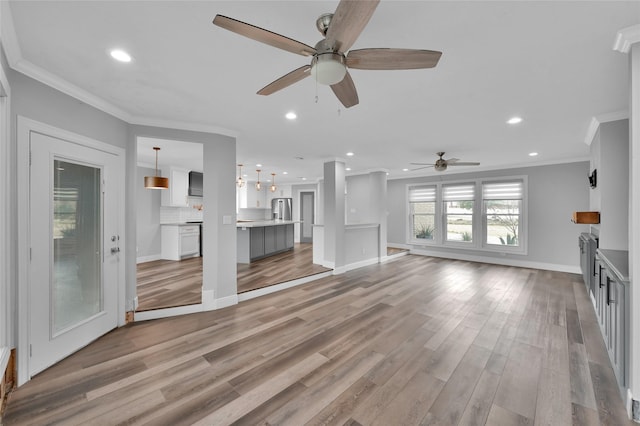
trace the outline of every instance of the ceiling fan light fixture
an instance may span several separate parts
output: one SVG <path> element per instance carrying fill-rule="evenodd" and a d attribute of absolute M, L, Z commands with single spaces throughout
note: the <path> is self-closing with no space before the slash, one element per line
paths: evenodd
<path fill-rule="evenodd" d="M 332 85 L 341 82 L 344 78 L 347 71 L 343 55 L 331 52 L 333 53 L 324 53 L 316 55 L 313 60 L 310 72 L 317 82 L 324 85 Z"/>

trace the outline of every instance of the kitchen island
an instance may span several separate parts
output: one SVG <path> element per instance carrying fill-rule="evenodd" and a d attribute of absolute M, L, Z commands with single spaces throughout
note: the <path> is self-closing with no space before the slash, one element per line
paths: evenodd
<path fill-rule="evenodd" d="M 294 223 L 299 223 L 298 221 L 284 220 L 266 220 L 262 221 L 239 221 L 237 224 L 237 263 L 247 263 L 279 253 L 293 249 L 294 245 Z"/>

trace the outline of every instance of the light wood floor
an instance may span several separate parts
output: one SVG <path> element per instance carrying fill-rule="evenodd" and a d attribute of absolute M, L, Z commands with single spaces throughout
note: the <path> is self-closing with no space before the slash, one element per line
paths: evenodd
<path fill-rule="evenodd" d="M 331 270 L 330 268 L 326 268 L 319 265 L 313 264 L 313 247 L 311 243 L 296 243 L 293 250 L 288 251 L 253 262 L 249 264 L 237 264 L 237 292 L 241 293 L 288 281 L 313 275 Z"/>
<path fill-rule="evenodd" d="M 137 268 L 137 292 L 139 303 L 137 311 L 143 311 L 164 308 L 197 304 L 201 302 L 202 275 L 202 257 L 196 257 L 178 261 L 160 260 L 139 264 Z M 249 291 L 313 275 L 331 270 L 312 263 L 312 244 L 304 243 L 296 243 L 293 250 L 282 253 L 247 264 L 237 264 L 237 281 L 238 293 Z"/>
<path fill-rule="evenodd" d="M 138 311 L 142 311 L 201 303 L 202 281 L 202 257 L 195 257 L 178 261 L 160 260 L 142 263 L 137 265 L 137 283 Z"/>
<path fill-rule="evenodd" d="M 398 425 L 402 424 L 481 425 L 549 424 L 566 425 L 629 425 L 594 314 L 580 276 L 576 275 L 407 255 L 396 260 L 333 276 L 216 311 L 133 324 L 114 331 L 36 377 L 11 395 L 4 425 L 45 424 L 147 424 L 151 425 L 302 424 Z"/>

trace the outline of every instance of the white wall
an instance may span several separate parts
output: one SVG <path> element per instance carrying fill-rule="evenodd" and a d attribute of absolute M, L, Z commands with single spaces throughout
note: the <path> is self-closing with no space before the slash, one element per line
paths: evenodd
<path fill-rule="evenodd" d="M 588 231 L 588 225 L 577 225 L 570 222 L 572 212 L 585 210 L 589 207 L 588 162 L 574 163 L 470 173 L 450 174 L 446 172 L 438 175 L 421 178 L 388 180 L 388 240 L 390 244 L 405 245 L 408 225 L 407 200 L 407 185 L 420 183 L 508 176 L 528 175 L 528 254 L 524 255 L 493 253 L 484 251 L 436 247 L 428 247 L 443 256 L 461 256 L 476 257 L 489 262 L 494 261 L 502 263 L 517 262 L 537 267 L 579 272 L 579 255 L 576 242 L 580 233 Z"/>
<path fill-rule="evenodd" d="M 136 208 L 137 212 L 136 229 L 137 251 L 136 255 L 138 259 L 150 258 L 156 256 L 159 258 L 161 251 L 160 217 L 161 203 L 161 190 L 152 190 L 144 188 L 144 176 L 153 176 L 156 170 L 151 168 L 138 167 L 136 180 L 137 194 L 137 204 Z"/>

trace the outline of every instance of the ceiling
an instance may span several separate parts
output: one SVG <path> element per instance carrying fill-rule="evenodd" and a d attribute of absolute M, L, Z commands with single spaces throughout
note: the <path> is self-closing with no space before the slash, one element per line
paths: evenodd
<path fill-rule="evenodd" d="M 640 2 L 604 1 L 467 1 L 381 1 L 374 15 L 352 48 L 391 47 L 438 50 L 444 53 L 435 69 L 402 71 L 351 71 L 361 104 L 345 110 L 327 86 L 317 86 L 311 77 L 268 97 L 255 95 L 260 88 L 290 71 L 308 63 L 309 59 L 262 44 L 215 26 L 210 22 L 218 12 L 312 45 L 322 38 L 314 26 L 318 15 L 336 10 L 337 1 L 54 1 L 10 1 L 16 43 L 6 51 L 11 64 L 20 71 L 59 87 L 132 123 L 180 123 L 180 127 L 216 129 L 237 137 L 237 157 L 252 178 L 258 162 L 265 173 L 277 173 L 280 183 L 321 178 L 324 160 L 343 157 L 354 174 L 386 168 L 392 178 L 436 173 L 429 169 L 418 172 L 402 172 L 412 162 L 435 162 L 435 151 L 446 151 L 446 156 L 483 163 L 474 170 L 575 161 L 588 158 L 589 147 L 584 143 L 592 116 L 625 112 L 628 108 L 628 56 L 611 49 L 618 30 L 640 23 Z M 130 64 L 116 63 L 107 52 L 116 47 L 127 50 L 134 58 Z M 518 126 L 505 124 L 512 115 L 524 118 Z M 299 116 L 292 122 L 283 117 L 290 110 Z M 454 171 L 468 171 L 469 167 L 459 167 Z"/>

